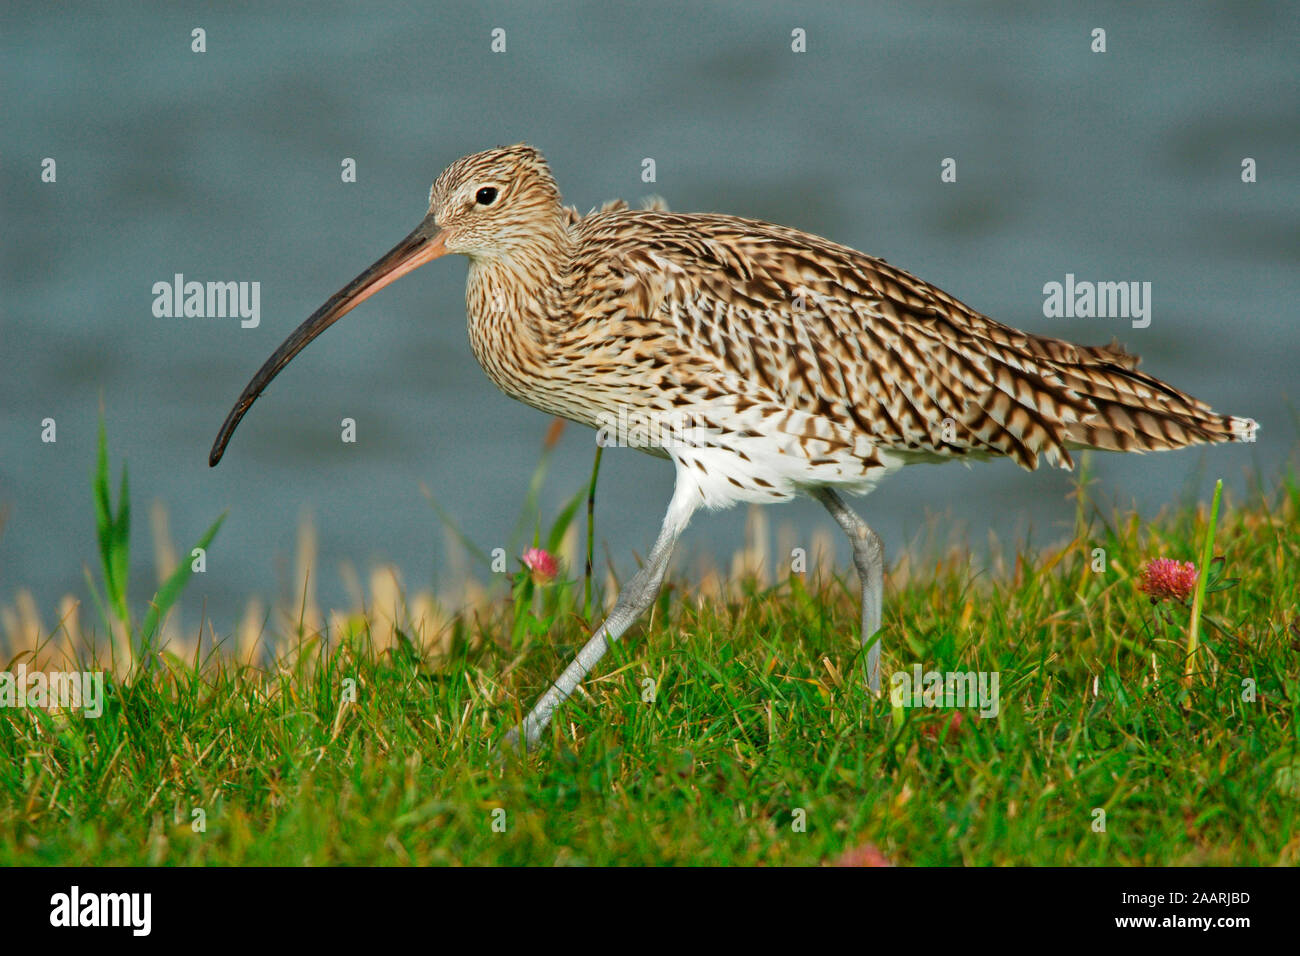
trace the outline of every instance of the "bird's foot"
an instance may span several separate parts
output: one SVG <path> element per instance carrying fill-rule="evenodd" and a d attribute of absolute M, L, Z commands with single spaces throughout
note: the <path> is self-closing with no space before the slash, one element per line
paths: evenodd
<path fill-rule="evenodd" d="M 508 753 L 515 757 L 524 756 L 532 749 L 540 734 L 528 734 L 523 723 L 513 728 L 503 737 L 502 741 L 494 750 L 494 754 L 499 763 Z"/>

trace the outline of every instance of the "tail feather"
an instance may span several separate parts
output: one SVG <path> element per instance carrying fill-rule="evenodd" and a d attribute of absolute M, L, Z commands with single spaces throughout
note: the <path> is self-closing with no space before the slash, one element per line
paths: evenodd
<path fill-rule="evenodd" d="M 1064 425 L 1065 441 L 1069 447 L 1141 452 L 1181 448 L 1192 444 L 1255 440 L 1258 424 L 1251 419 L 1215 413 L 1209 405 L 1138 369 L 1140 359 L 1113 343 L 1109 346 L 1079 348 L 1079 361 L 1060 368 L 1064 383 L 1089 401 L 1094 411 Z"/>
<path fill-rule="evenodd" d="M 985 342 L 982 358 L 990 385 L 965 405 L 959 421 L 970 443 L 963 453 L 978 454 L 986 450 L 1007 456 L 1029 470 L 1036 469 L 1040 455 L 1066 470 L 1073 467 L 1070 448 L 1141 452 L 1180 448 L 1194 444 L 1253 440 L 1257 426 L 1252 420 L 1216 414 L 1209 405 L 1138 369 L 1140 359 L 1114 342 L 1104 346 L 1080 346 L 1058 339 L 1016 333 L 1007 344 Z"/>

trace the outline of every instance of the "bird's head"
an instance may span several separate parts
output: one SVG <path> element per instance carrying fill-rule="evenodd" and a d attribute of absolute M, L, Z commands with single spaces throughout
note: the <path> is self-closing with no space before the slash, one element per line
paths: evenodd
<path fill-rule="evenodd" d="M 330 299 L 287 338 L 250 381 L 228 415 L 212 447 L 208 461 L 212 467 L 219 462 L 233 432 L 248 409 L 279 372 L 318 335 L 374 293 L 404 275 L 447 253 L 464 254 L 477 264 L 519 256 L 521 260 L 543 254 L 563 233 L 565 221 L 557 186 L 541 153 L 525 143 L 483 151 L 457 160 L 440 175 L 431 188 L 429 212 L 415 230 Z"/>
<path fill-rule="evenodd" d="M 429 218 L 438 230 L 437 237 L 447 252 L 463 254 L 475 261 L 500 259 L 545 239 L 556 223 L 561 221 L 560 192 L 541 152 L 523 143 L 488 150 L 457 160 L 438 177 L 430 191 Z"/>

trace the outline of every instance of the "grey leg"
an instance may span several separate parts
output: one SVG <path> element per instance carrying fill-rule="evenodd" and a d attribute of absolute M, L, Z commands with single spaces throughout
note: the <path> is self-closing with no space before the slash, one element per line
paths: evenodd
<path fill-rule="evenodd" d="M 644 565 L 621 590 L 614 608 L 560 676 L 542 696 L 522 723 L 507 734 L 506 741 L 511 747 L 517 747 L 522 731 L 526 750 L 537 741 L 557 708 L 567 699 L 606 652 L 611 642 L 615 641 L 652 605 L 658 594 L 676 541 L 694 509 L 694 504 L 679 494 L 675 494 L 661 531 Z"/>
<path fill-rule="evenodd" d="M 862 623 L 861 642 L 864 647 L 869 645 L 867 656 L 868 684 L 873 694 L 880 694 L 880 664 L 881 640 L 870 641 L 881 628 L 883 596 L 883 543 L 877 534 L 830 488 L 814 489 L 813 494 L 826 508 L 848 536 L 853 547 L 854 561 L 862 587 L 861 610 Z"/>

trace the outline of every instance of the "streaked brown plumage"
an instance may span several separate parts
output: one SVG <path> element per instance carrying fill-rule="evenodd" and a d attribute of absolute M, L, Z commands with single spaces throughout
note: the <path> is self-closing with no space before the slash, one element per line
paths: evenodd
<path fill-rule="evenodd" d="M 613 203 L 584 216 L 562 205 L 559 190 L 540 152 L 523 144 L 471 154 L 448 167 L 431 188 L 429 217 L 406 240 L 314 314 L 261 369 L 226 421 L 210 456 L 215 465 L 240 418 L 273 376 L 320 331 L 385 283 L 448 251 L 470 258 L 466 297 L 471 347 L 482 367 L 504 392 L 538 409 L 595 427 L 622 413 L 683 416 L 692 426 L 687 440 L 645 450 L 674 459 L 679 479 L 662 535 L 645 566 L 580 656 L 527 719 L 526 737 L 534 740 L 556 706 L 657 591 L 673 543 L 696 507 L 785 499 L 803 491 L 822 501 L 850 535 L 864 588 L 863 643 L 879 626 L 880 541 L 839 499 L 834 489 L 865 493 L 886 473 L 910 462 L 1003 455 L 1032 470 L 1041 458 L 1071 468 L 1071 449 L 1157 450 L 1250 437 L 1255 423 L 1214 413 L 1209 406 L 1139 370 L 1137 358 L 1116 345 L 1085 347 L 1008 328 L 887 262 L 791 228 L 726 215 L 680 214 Z M 869 671 L 878 688 L 877 642 Z"/>

